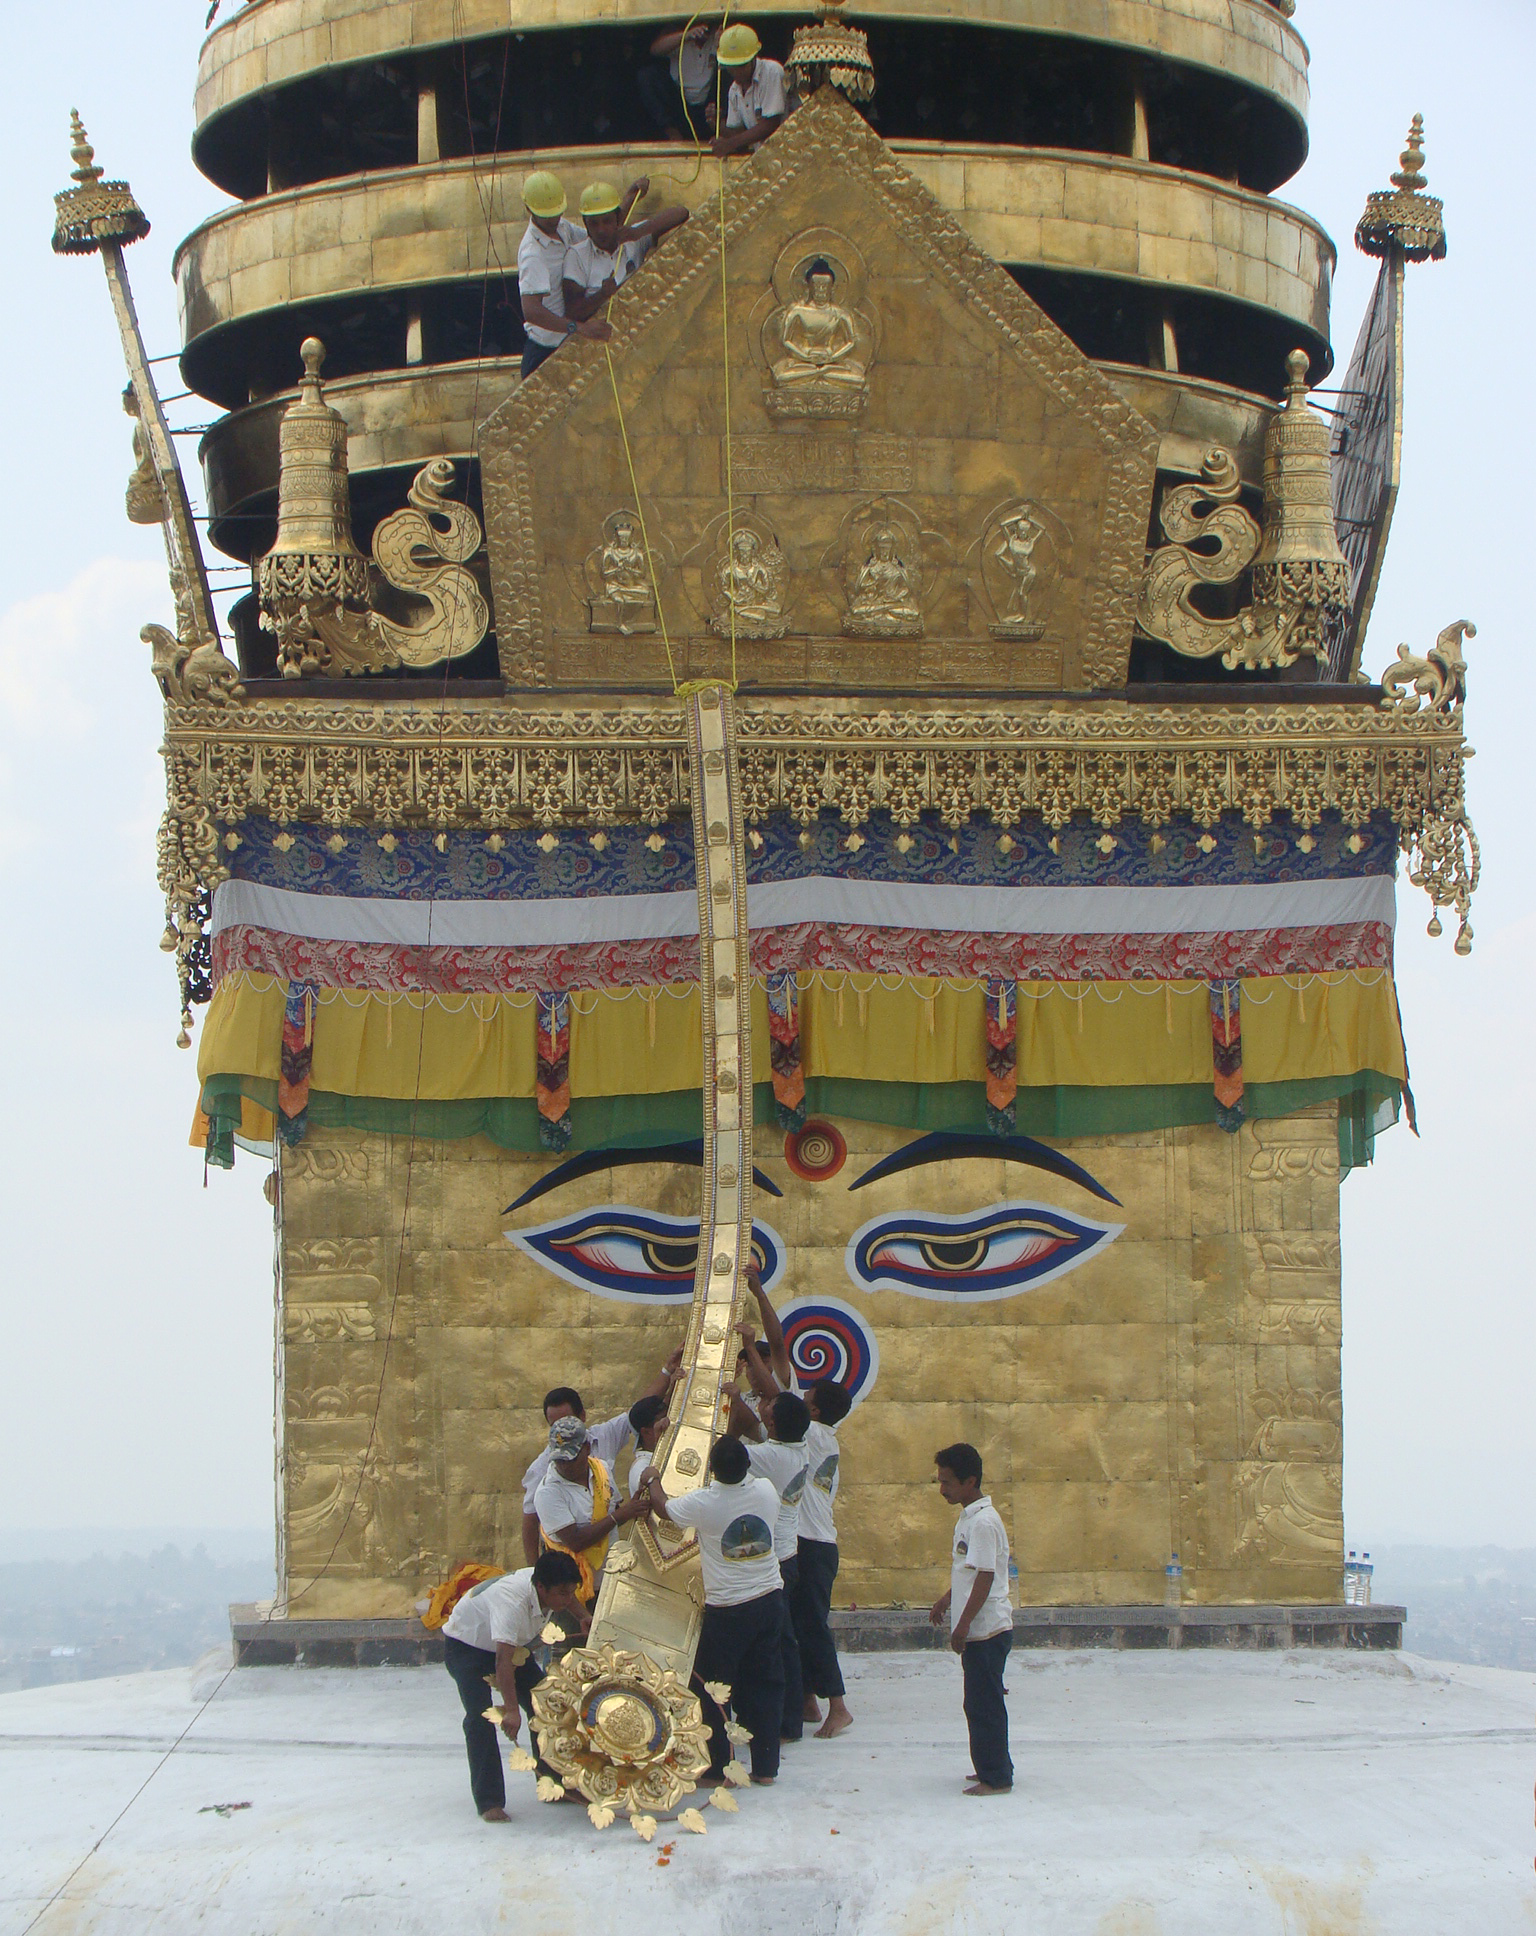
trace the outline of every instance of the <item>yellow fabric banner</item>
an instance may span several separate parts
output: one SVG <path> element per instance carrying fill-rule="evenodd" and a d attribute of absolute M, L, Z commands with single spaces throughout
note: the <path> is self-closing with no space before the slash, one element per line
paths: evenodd
<path fill-rule="evenodd" d="M 530 995 L 430 997 L 321 989 L 315 1008 L 312 1080 L 316 1089 L 342 1095 L 442 1100 L 533 1095 L 535 1083 L 535 1005 Z M 1208 992 L 1204 981 L 1019 985 L 1017 1007 L 1017 1066 L 1019 1087 L 1199 1084 L 1213 1080 Z M 806 976 L 800 991 L 801 1059 L 805 1075 L 923 1084 L 986 1080 L 985 990 L 978 983 Z M 1391 977 L 1374 970 L 1243 981 L 1242 1030 L 1244 1079 L 1264 1083 L 1346 1075 L 1368 1069 L 1402 1079 L 1406 1068 Z M 698 993 L 661 988 L 578 991 L 571 998 L 570 1090 L 575 1097 L 653 1094 L 697 1087 L 702 1079 Z M 237 975 L 223 981 L 206 1013 L 199 1049 L 199 1078 L 223 1074 L 278 1077 L 285 985 L 269 976 Z M 770 1051 L 765 996 L 754 988 L 754 1082 L 770 1079 Z"/>

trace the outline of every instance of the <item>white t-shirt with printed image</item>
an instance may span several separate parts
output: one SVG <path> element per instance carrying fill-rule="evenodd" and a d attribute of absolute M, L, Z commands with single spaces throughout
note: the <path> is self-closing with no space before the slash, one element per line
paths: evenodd
<path fill-rule="evenodd" d="M 802 1539 L 836 1545 L 837 1535 L 833 1508 L 840 1481 L 840 1450 L 834 1428 L 813 1419 L 805 1441 L 808 1459 L 808 1480 L 800 1500 L 799 1535 Z"/>
<path fill-rule="evenodd" d="M 667 1501 L 668 1515 L 676 1525 L 695 1529 L 700 1547 L 706 1604 L 720 1607 L 744 1604 L 782 1587 L 782 1577 L 774 1545 L 774 1528 L 780 1505 L 779 1493 L 768 1479 L 750 1473 L 738 1485 L 726 1485 L 714 1478 L 708 1485 Z"/>
<path fill-rule="evenodd" d="M 792 1444 L 770 1439 L 764 1442 L 745 1442 L 753 1472 L 769 1480 L 781 1499 L 775 1524 L 774 1543 L 776 1556 L 781 1562 L 797 1558 L 800 1527 L 800 1508 L 808 1477 L 807 1449 L 803 1442 Z"/>
<path fill-rule="evenodd" d="M 973 1618 L 966 1638 L 980 1641 L 1012 1628 L 1012 1611 L 1009 1584 L 1009 1544 L 1006 1530 L 988 1495 L 983 1495 L 962 1510 L 955 1525 L 952 1549 L 951 1605 L 950 1614 L 952 1633 L 964 1612 L 978 1573 L 990 1571 L 993 1577 L 989 1594 Z"/>

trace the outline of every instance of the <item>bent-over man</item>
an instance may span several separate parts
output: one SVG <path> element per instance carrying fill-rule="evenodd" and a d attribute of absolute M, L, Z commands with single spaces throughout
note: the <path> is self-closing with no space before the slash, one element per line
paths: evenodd
<path fill-rule="evenodd" d="M 576 1597 L 581 1574 L 575 1560 L 561 1552 L 543 1553 L 534 1566 L 486 1580 L 461 1597 L 443 1626 L 444 1664 L 459 1691 L 464 1710 L 463 1724 L 474 1804 L 485 1821 L 507 1821 L 504 1771 L 495 1729 L 484 1714 L 491 1702 L 490 1681 L 500 1690 L 503 1709 L 502 1732 L 515 1743 L 520 1729 L 519 1707 L 532 1714 L 532 1691 L 545 1676 L 530 1652 L 551 1613 L 564 1611 L 585 1625 L 586 1617 Z M 540 1773 L 555 1772 L 540 1764 Z"/>

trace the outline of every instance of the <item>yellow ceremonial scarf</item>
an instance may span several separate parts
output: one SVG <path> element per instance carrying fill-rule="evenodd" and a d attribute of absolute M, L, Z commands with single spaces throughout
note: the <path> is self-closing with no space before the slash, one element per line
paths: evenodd
<path fill-rule="evenodd" d="M 540 1530 L 540 1549 L 563 1552 L 576 1561 L 581 1575 L 578 1596 L 589 1607 L 595 1597 L 597 1573 L 603 1568 L 612 1535 L 579 1551 L 571 1549 L 550 1538 Z M 612 1490 L 610 1475 L 602 1462 L 590 1453 L 588 1459 L 591 1477 L 592 1505 L 592 1523 L 600 1520 L 608 1513 Z"/>

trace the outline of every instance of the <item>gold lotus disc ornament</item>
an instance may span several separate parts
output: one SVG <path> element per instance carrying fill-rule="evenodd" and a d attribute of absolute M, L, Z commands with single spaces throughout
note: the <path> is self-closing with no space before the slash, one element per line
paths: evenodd
<path fill-rule="evenodd" d="M 534 1692 L 534 1725 L 544 1760 L 558 1770 L 565 1785 L 602 1810 L 627 1811 L 631 1816 L 671 1812 L 696 1786 L 709 1761 L 707 1733 L 699 1701 L 671 1670 L 663 1670 L 642 1654 L 607 1647 L 576 1649 L 555 1664 Z"/>

